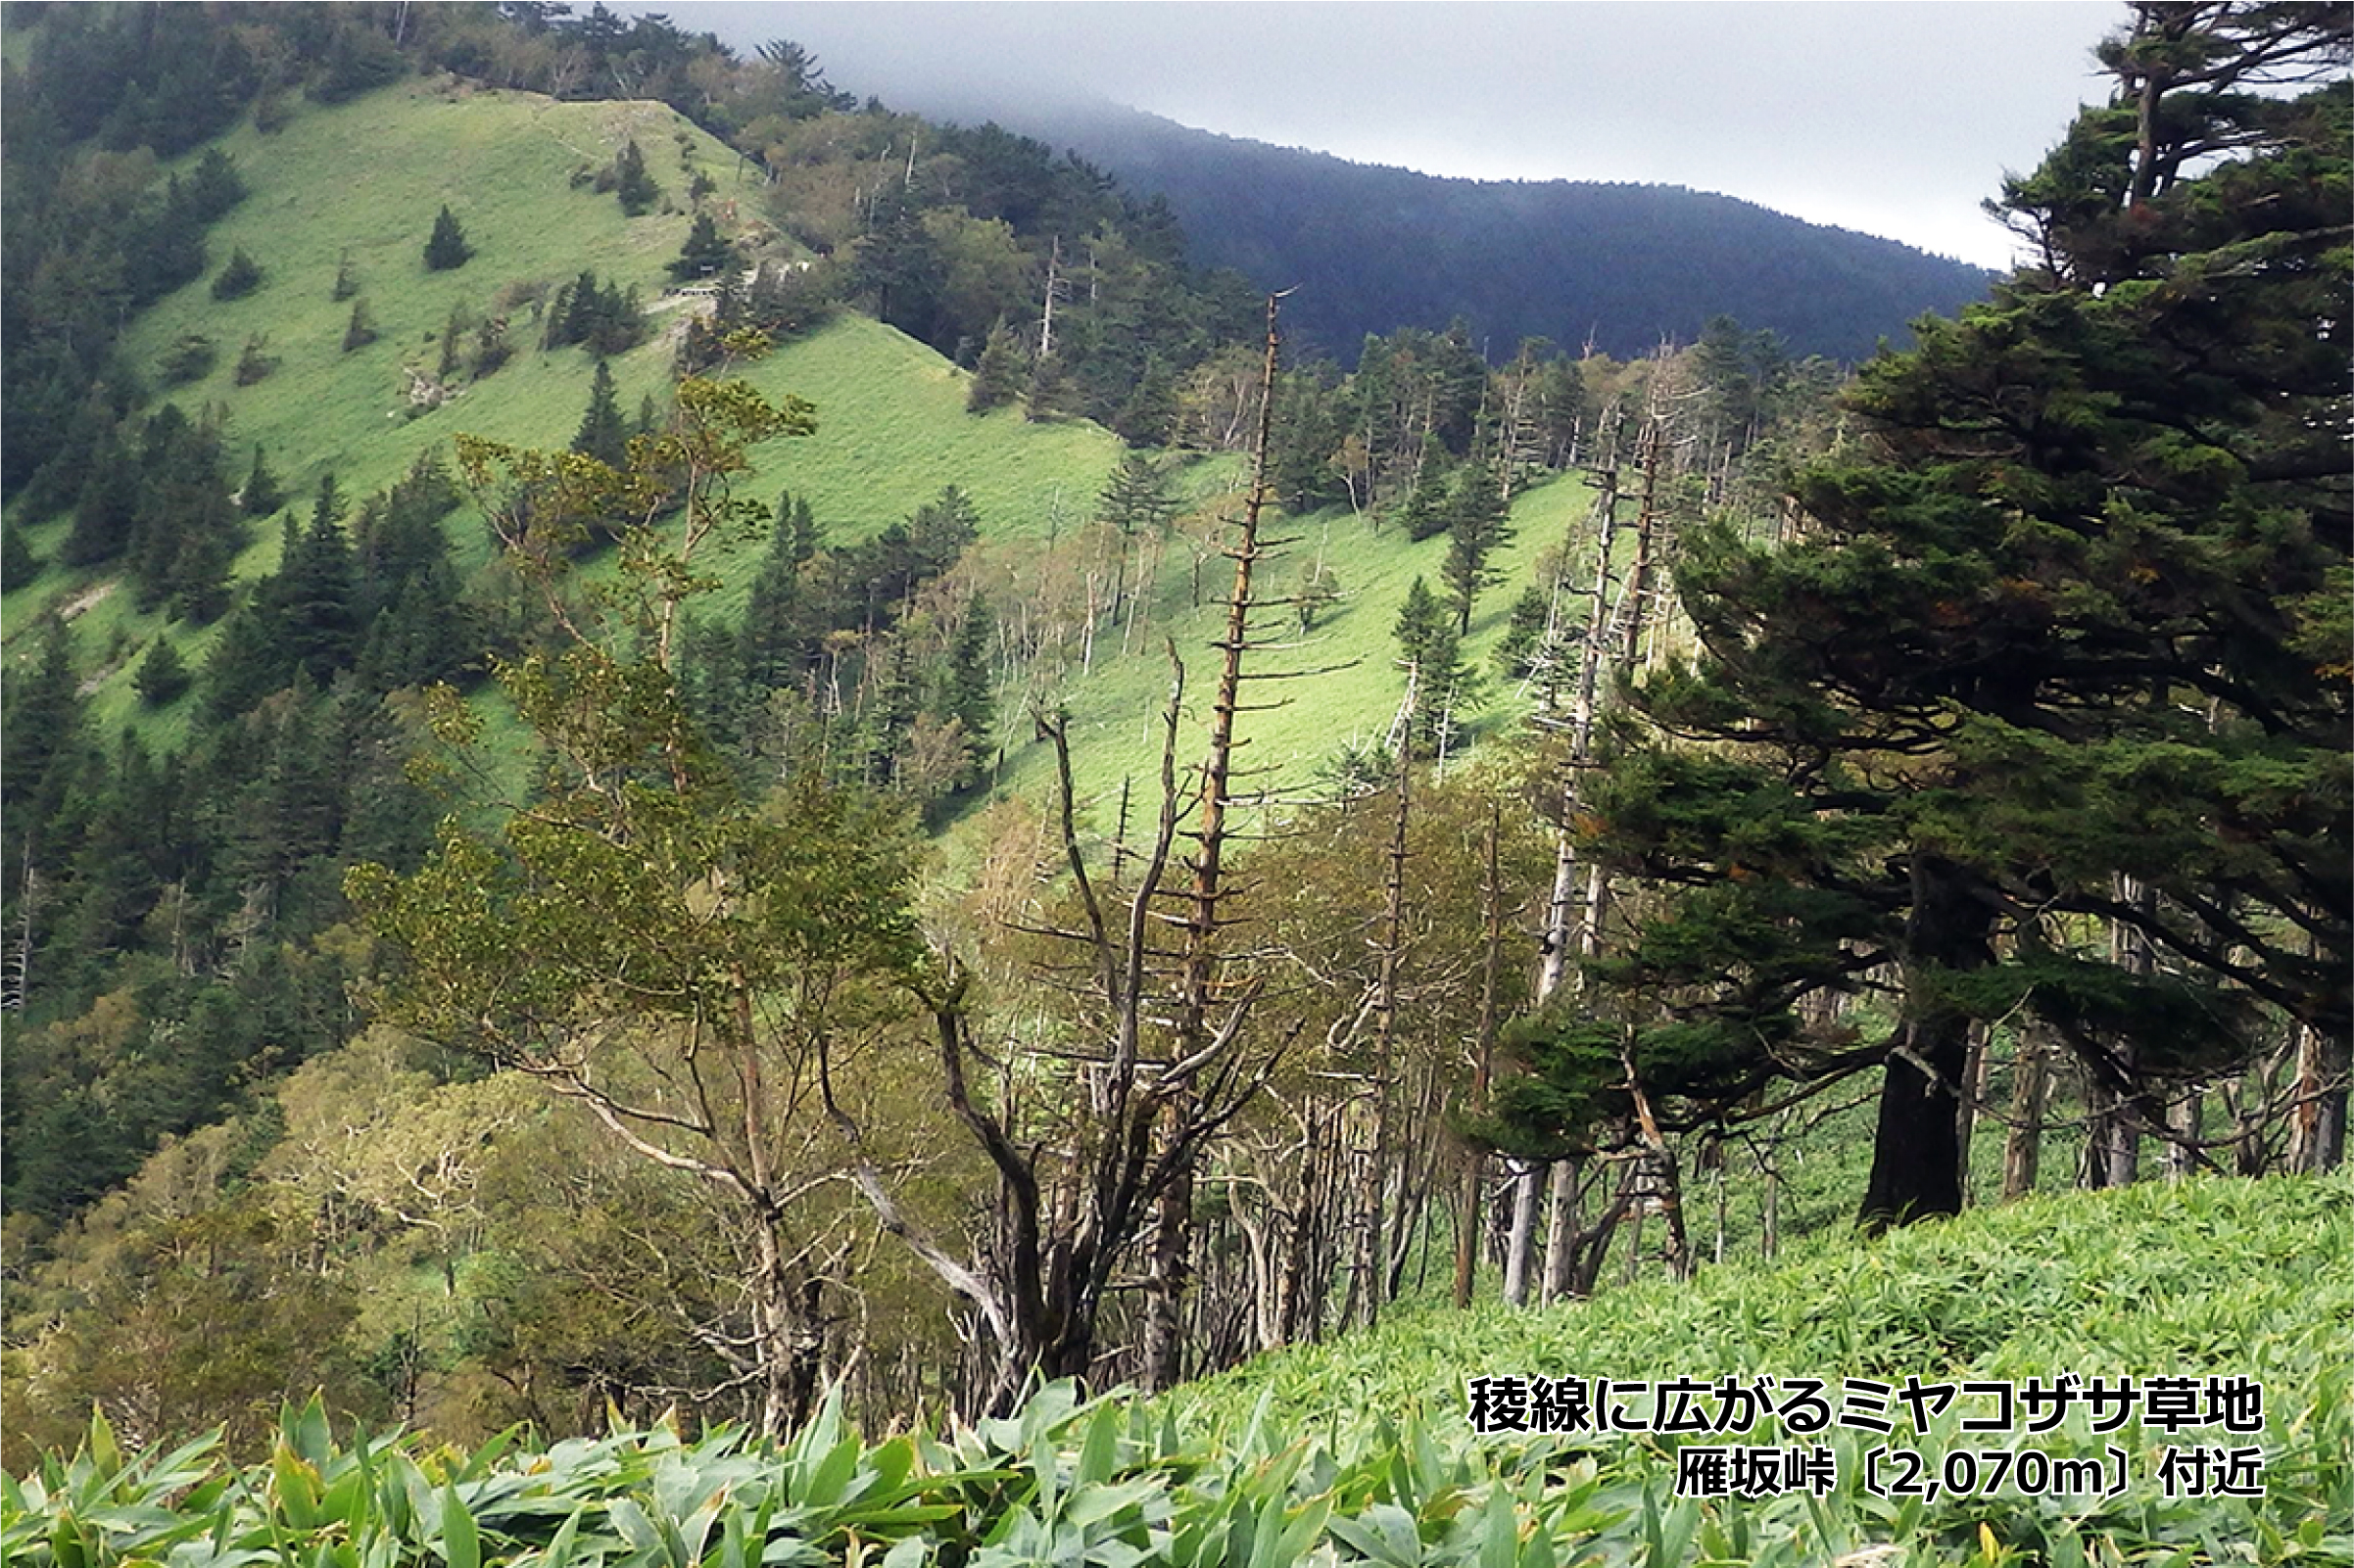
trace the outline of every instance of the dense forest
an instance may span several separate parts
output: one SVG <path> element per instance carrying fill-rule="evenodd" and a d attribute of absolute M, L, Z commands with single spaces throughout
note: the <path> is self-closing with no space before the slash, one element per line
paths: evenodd
<path fill-rule="evenodd" d="M 1273 288 L 1298 288 L 1288 314 L 1298 344 L 1350 358 L 1365 335 L 1408 325 L 1436 329 L 1462 315 L 1478 341 L 1502 351 L 1526 337 L 1546 337 L 1620 356 L 1639 356 L 1662 340 L 1688 343 L 1717 314 L 1775 331 L 1799 353 L 1855 361 L 1885 340 L 1904 344 L 1913 318 L 1927 312 L 1949 314 L 1985 294 L 1988 272 L 1889 240 L 1802 221 L 1731 197 L 1670 186 L 1584 181 L 1480 181 L 1433 176 L 1217 134 L 1106 103 L 1007 95 L 976 82 L 912 107 L 1004 123 L 1099 164 L 1133 188 L 1166 200 L 1181 219 L 1201 263 L 1232 268 Z"/>
<path fill-rule="evenodd" d="M 2050 1187 L 2336 1167 L 2343 1161 L 2354 964 L 2354 568 L 2347 551 L 2348 20 L 2341 8 L 2138 5 L 2101 52 L 2114 86 L 1997 205 L 2039 260 L 1854 373 L 1726 315 L 1639 357 L 1402 323 L 1334 360 L 1287 349 L 1291 304 L 1192 266 L 1172 212 L 1036 142 L 861 106 L 789 42 L 752 56 L 601 8 L 375 5 L 10 7 L 5 97 L 6 689 L 4 1240 L 8 1464 L 76 1439 L 95 1404 L 130 1444 L 223 1424 L 237 1452 L 268 1449 L 285 1400 L 472 1442 L 519 1420 L 549 1438 L 679 1418 L 788 1434 L 834 1397 L 877 1417 L 1010 1411 L 1039 1377 L 1161 1390 L 1266 1351 L 1376 1327 L 1399 1302 L 1553 1304 L 1857 1223 L 1875 1233 Z M 668 106 L 552 163 L 580 226 L 561 274 L 519 278 L 462 190 L 407 213 L 396 261 L 273 205 L 269 244 L 210 238 L 271 199 L 232 153 L 414 91 L 401 115 L 457 117 L 473 99 Z M 794 466 L 845 403 L 879 445 L 908 408 L 861 381 L 778 387 L 764 369 L 851 323 L 868 360 L 912 341 L 955 401 L 916 434 L 975 467 L 887 521 L 843 528 Z M 296 356 L 400 376 L 404 462 L 244 436 Z M 1070 516 L 993 516 L 972 446 L 1097 441 Z M 1287 693 L 1337 707 L 1343 682 L 1376 692 L 1386 732 L 1326 737 L 1312 776 L 1269 776 L 1250 744 Z M 1137 683 L 1114 795 L 1080 712 L 1124 670 Z M 283 314 L 296 255 L 337 341 L 299 341 Z M 502 266 L 471 309 L 403 303 Z M 198 326 L 140 349 L 159 309 Z"/>

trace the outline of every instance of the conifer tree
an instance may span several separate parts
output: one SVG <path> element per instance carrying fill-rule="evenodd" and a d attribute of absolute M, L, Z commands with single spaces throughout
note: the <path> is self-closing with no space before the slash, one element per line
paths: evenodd
<path fill-rule="evenodd" d="M 1157 356 L 1150 359 L 1129 395 L 1111 418 L 1111 429 L 1130 446 L 1157 447 L 1169 444 L 1179 413 L 1176 379 L 1165 362 Z"/>
<path fill-rule="evenodd" d="M 1424 439 L 1418 470 L 1413 486 L 1397 509 L 1397 519 L 1411 541 L 1419 542 L 1446 532 L 1449 526 L 1448 501 L 1449 462 L 1444 449 L 1434 436 Z"/>
<path fill-rule="evenodd" d="M 359 651 L 360 632 L 354 563 L 341 519 L 343 500 L 332 473 L 323 476 L 310 524 L 298 536 L 289 520 L 281 568 L 269 586 L 268 604 L 277 652 L 288 668 L 305 673 L 321 687 L 353 664 Z"/>
<path fill-rule="evenodd" d="M 725 276 L 736 270 L 736 254 L 733 246 L 719 234 L 714 217 L 707 212 L 698 212 L 694 218 L 679 257 L 667 264 L 666 270 L 675 281 L 694 282 L 704 278 Z"/>
<path fill-rule="evenodd" d="M 199 333 L 189 333 L 180 337 L 166 354 L 160 367 L 162 380 L 166 386 L 175 387 L 199 380 L 210 374 L 217 359 L 217 347 L 211 338 Z"/>
<path fill-rule="evenodd" d="M 33 551 L 14 518 L 0 524 L 0 586 L 12 591 L 36 577 L 43 564 Z"/>
<path fill-rule="evenodd" d="M 156 819 L 152 790 L 144 786 L 152 776 L 152 764 L 132 735 L 126 732 L 114 767 L 107 771 L 107 785 L 99 792 L 72 858 L 68 905 L 61 913 L 66 945 L 82 964 L 93 965 L 131 945 L 137 923 L 153 905 L 158 884 L 142 842 Z"/>
<path fill-rule="evenodd" d="M 749 588 L 744 619 L 739 630 L 739 659 L 743 684 L 756 702 L 772 689 L 793 685 L 801 667 L 803 627 L 800 568 L 814 554 L 816 530 L 807 499 L 786 493 L 780 497 L 768 548 Z"/>
<path fill-rule="evenodd" d="M 1127 451 L 1099 496 L 1097 518 L 1115 527 L 1128 540 L 1165 529 L 1179 507 L 1167 470 L 1144 451 Z"/>
<path fill-rule="evenodd" d="M 1411 585 L 1393 632 L 1411 682 L 1413 710 L 1408 738 L 1410 752 L 1430 756 L 1448 748 L 1465 717 L 1479 704 L 1479 677 L 1463 658 L 1456 617 L 1418 575 Z"/>
<path fill-rule="evenodd" d="M 278 367 L 279 359 L 268 353 L 268 339 L 265 333 L 256 333 L 249 336 L 242 348 L 234 373 L 235 384 L 241 387 L 253 385 L 264 379 Z"/>
<path fill-rule="evenodd" d="M 42 821 L 59 803 L 63 773 L 82 738 L 83 716 L 70 624 L 53 616 L 39 624 L 39 655 L 27 671 L 12 668 L 9 673 L 6 704 L 0 708 L 0 736 L 4 736 L 12 799 L 7 828 L 12 837 L 23 831 L 23 823 Z M 0 866 L 0 875 L 14 875 L 14 866 Z"/>
<path fill-rule="evenodd" d="M 111 431 L 100 441 L 76 500 L 72 527 L 60 547 L 60 560 L 68 566 L 89 566 L 117 557 L 129 544 L 140 498 L 136 464 L 124 444 Z"/>
<path fill-rule="evenodd" d="M 819 547 L 820 533 L 807 497 L 781 493 L 775 516 L 782 558 L 795 569 L 814 559 Z"/>
<path fill-rule="evenodd" d="M 463 362 L 461 345 L 464 332 L 473 319 L 461 301 L 453 305 L 442 333 L 436 374 L 438 379 L 447 382 L 456 374 Z"/>
<path fill-rule="evenodd" d="M 950 650 L 939 706 L 943 715 L 960 725 L 966 745 L 966 767 L 957 781 L 957 787 L 968 787 L 979 776 L 982 759 L 986 755 L 995 727 L 995 705 L 989 662 L 989 648 L 996 625 L 985 595 L 977 592 L 968 603 Z"/>
<path fill-rule="evenodd" d="M 589 404 L 570 449 L 619 470 L 627 461 L 628 431 L 618 405 L 614 382 L 607 361 L 601 358 L 596 364 Z"/>
<path fill-rule="evenodd" d="M 188 547 L 199 540 L 237 542 L 239 512 L 220 474 L 218 442 L 213 430 L 187 420 L 175 405 L 168 404 L 148 419 L 143 430 L 139 460 L 139 494 L 126 559 L 143 608 L 152 609 L 178 592 L 181 567 L 201 563 L 201 555 Z"/>
<path fill-rule="evenodd" d="M 1146 453 L 1129 450 L 1125 452 L 1098 499 L 1097 518 L 1118 530 L 1121 541 L 1111 611 L 1116 618 L 1127 600 L 1129 560 L 1138 537 L 1165 534 L 1179 506 L 1167 471 Z"/>
<path fill-rule="evenodd" d="M 184 199 L 190 215 L 200 224 L 210 224 L 235 207 L 247 195 L 247 188 L 232 157 L 215 147 L 207 149 L 191 171 L 185 187 Z"/>
<path fill-rule="evenodd" d="M 984 413 L 1011 403 L 1020 395 L 1024 379 L 1021 350 L 1011 329 L 1001 319 L 988 332 L 968 391 L 967 409 L 973 413 Z"/>
<path fill-rule="evenodd" d="M 168 638 L 159 638 L 136 671 L 133 684 L 143 702 L 153 708 L 168 705 L 187 690 L 193 678 L 175 644 Z"/>
<path fill-rule="evenodd" d="M 980 513 L 968 494 L 954 484 L 944 486 L 937 496 L 921 506 L 910 516 L 908 534 L 913 555 L 911 576 L 902 594 L 909 592 L 921 582 L 944 574 L 980 534 Z"/>
<path fill-rule="evenodd" d="M 1066 413 L 1071 391 L 1069 374 L 1061 358 L 1055 354 L 1042 354 L 1033 360 L 1024 394 L 1025 415 L 1031 421 L 1039 422 L 1061 417 Z"/>
<path fill-rule="evenodd" d="M 453 270 L 465 264 L 475 253 L 468 241 L 458 220 L 448 206 L 444 204 L 439 211 L 423 254 L 426 267 L 434 271 Z"/>
<path fill-rule="evenodd" d="M 2073 1046 L 2090 1080 L 2152 1131 L 2151 1089 L 2244 1061 L 2259 1007 L 2339 1042 L 2354 1034 L 2354 788 L 2347 758 L 2348 481 L 2342 441 L 2348 256 L 2342 242 L 2349 175 L 2348 16 L 2337 8 L 2149 6 L 2101 54 L 2119 84 L 2034 174 L 2009 182 L 1999 209 L 2042 254 L 1956 321 L 1924 323 L 1916 350 L 1874 361 L 1851 402 L 1869 435 L 1799 479 L 1806 526 L 1781 550 L 1707 528 L 1688 538 L 1678 579 L 1705 657 L 1645 684 L 1638 704 L 1666 734 L 1713 742 L 1705 751 L 1657 740 L 1619 756 L 1586 800 L 1596 850 L 1674 887 L 1601 974 L 1649 1017 L 1634 1059 L 1653 1089 L 1722 1110 L 1775 1075 L 1851 1069 L 1855 1049 L 1886 1058 L 1864 1219 L 1894 1223 L 1960 1206 L 1956 1100 L 1974 1023 L 2032 1015 Z M 1890 1035 L 1861 1045 L 1810 1039 L 1799 1003 L 1888 974 L 1898 1013 Z M 2146 966 L 2114 963 L 2105 931 L 2124 930 L 2158 957 Z"/>
<path fill-rule="evenodd" d="M 378 335 L 363 299 L 355 299 L 341 345 L 342 352 L 348 354 L 376 341 Z"/>
<path fill-rule="evenodd" d="M 282 666 L 271 629 L 272 618 L 264 602 L 261 584 L 245 602 L 232 609 L 224 619 L 205 662 L 200 690 L 207 716 L 217 723 L 250 711 L 282 684 Z"/>
<path fill-rule="evenodd" d="M 1477 594 L 1496 579 L 1487 563 L 1493 552 L 1512 538 L 1508 507 L 1495 473 L 1485 461 L 1475 459 L 1464 466 L 1443 512 L 1450 546 L 1441 574 L 1456 598 L 1458 635 L 1467 636 Z"/>
<path fill-rule="evenodd" d="M 1531 673 L 1551 613 L 1550 601 L 1544 590 L 1532 583 L 1515 599 L 1509 614 L 1507 628 L 1494 652 L 1495 663 L 1507 680 L 1518 681 Z"/>
<path fill-rule="evenodd" d="M 231 600 L 230 582 L 235 555 L 243 543 L 242 528 L 210 526 L 183 534 L 169 570 L 171 614 L 199 626 L 210 625 L 226 611 Z"/>
<path fill-rule="evenodd" d="M 253 460 L 239 494 L 240 509 L 249 517 L 263 517 L 273 513 L 285 504 L 287 499 L 282 486 L 267 464 L 263 447 L 257 442 L 254 451 Z"/>
<path fill-rule="evenodd" d="M 259 288 L 264 278 L 263 270 L 245 250 L 238 248 L 211 286 L 212 299 L 224 302 L 244 298 Z"/>
<path fill-rule="evenodd" d="M 627 142 L 615 163 L 615 194 L 624 213 L 633 217 L 648 213 L 660 198 L 660 189 L 648 170 L 642 151 L 634 138 Z"/>

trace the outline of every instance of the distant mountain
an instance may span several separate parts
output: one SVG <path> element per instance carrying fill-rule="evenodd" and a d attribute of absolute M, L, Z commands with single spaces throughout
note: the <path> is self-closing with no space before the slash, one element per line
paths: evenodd
<path fill-rule="evenodd" d="M 1734 198 L 1666 186 L 1587 182 L 1488 182 L 1437 177 L 1202 131 L 1111 103 L 996 102 L 966 98 L 913 104 L 920 112 L 976 122 L 985 119 L 1077 153 L 1142 195 L 1163 195 L 1182 221 L 1198 263 L 1235 268 L 1266 289 L 1300 288 L 1285 309 L 1294 334 L 1352 363 L 1365 335 L 1410 325 L 1437 329 L 1461 314 L 1493 356 L 1508 356 L 1520 338 L 1539 335 L 1573 349 L 1587 342 L 1620 356 L 1644 354 L 1663 338 L 1690 343 L 1716 313 L 1780 332 L 1794 352 L 1852 360 L 1868 356 L 1882 337 L 1904 342 L 1910 320 L 1925 312 L 1950 313 L 1985 292 L 1993 273 L 1893 241 L 1803 221 Z"/>

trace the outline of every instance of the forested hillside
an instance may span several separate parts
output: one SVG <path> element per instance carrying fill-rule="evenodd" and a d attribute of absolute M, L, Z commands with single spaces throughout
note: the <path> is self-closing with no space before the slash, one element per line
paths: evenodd
<path fill-rule="evenodd" d="M 1637 356 L 1662 341 L 1692 342 L 1708 319 L 1722 314 L 1779 334 L 1796 352 L 1855 362 L 1885 340 L 1903 345 L 1916 315 L 1953 312 L 1986 292 L 1986 271 L 1875 237 L 1805 222 L 1730 197 L 1667 186 L 1561 180 L 1498 182 L 1437 177 L 1217 134 L 1112 104 L 996 93 L 978 83 L 914 106 L 976 121 L 994 119 L 1099 164 L 1135 189 L 1165 199 L 1183 223 L 1199 261 L 1235 270 L 1267 287 L 1299 289 L 1290 315 L 1301 344 L 1352 361 L 1363 338 L 1406 325 L 1436 329 L 1459 316 L 1495 352 L 1533 336 Z"/>
<path fill-rule="evenodd" d="M 2058 1188 L 2328 1171 L 2343 1162 L 2354 943 L 2345 343 L 2348 26 L 2334 9 L 2134 7 L 2105 52 L 2116 89 L 1999 201 L 2045 261 L 1855 374 L 1727 314 L 1633 357 L 1410 323 L 1364 338 L 1349 367 L 1295 350 L 1296 302 L 1192 268 L 1172 211 L 1037 143 L 858 105 L 789 42 L 743 60 L 651 17 L 400 5 L 9 9 L 5 514 L 5 1453 L 12 1469 L 104 1418 L 132 1447 L 221 1425 L 235 1454 L 268 1450 L 285 1402 L 473 1444 L 517 1421 L 547 1440 L 674 1419 L 791 1434 L 834 1397 L 875 1421 L 1010 1412 L 1038 1378 L 1159 1391 L 1269 1352 L 1492 1302 L 1502 1313 L 1643 1286 L 1672 1297 L 1704 1269 Z M 1929 1340 L 1896 1377 L 1976 1364 Z M 2155 1341 L 2120 1371 L 2178 1370 Z M 285 1439 L 328 1465 L 315 1420 Z"/>

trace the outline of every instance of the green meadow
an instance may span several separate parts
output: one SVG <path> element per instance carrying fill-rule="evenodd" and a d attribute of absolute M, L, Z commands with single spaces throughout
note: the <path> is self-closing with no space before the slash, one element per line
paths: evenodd
<path fill-rule="evenodd" d="M 544 1446 L 521 1430 L 473 1449 L 333 1429 L 317 1405 L 286 1412 L 266 1462 L 230 1464 L 211 1438 L 133 1453 L 98 1419 L 78 1452 L 0 1480 L 0 1556 L 28 1568 L 128 1568 L 128 1564 L 515 1565 L 915 1565 L 1281 1568 L 1296 1563 L 1627 1568 L 1928 1568 L 1932 1565 L 2344 1565 L 2354 1557 L 2354 1285 L 2338 1262 L 2354 1245 L 2354 1192 L 2343 1177 L 2195 1181 L 2031 1200 L 1868 1240 L 1827 1235 L 1775 1262 L 1738 1264 L 1549 1308 L 1411 1312 L 1328 1346 L 1290 1349 L 1153 1402 L 1047 1388 L 1003 1419 L 862 1437 L 833 1402 L 784 1445 L 658 1426 Z M 1611 1381 L 1628 1431 L 1482 1435 L 1466 1419 L 1465 1380 L 1497 1375 Z M 1819 1485 L 1706 1497 L 1677 1481 L 1684 1448 L 1796 1448 L 1829 1455 Z M 1648 1387 L 1679 1378 L 1762 1389 L 1770 1409 L 1718 1432 L 1664 1435 Z M 1884 1432 L 1871 1429 L 1871 1388 L 1974 1387 L 1919 1423 L 1896 1397 Z M 2232 1493 L 2175 1482 L 2189 1450 L 2254 1453 Z M 2135 1391 L 2121 1405 L 2026 1404 L 2070 1375 Z M 2152 1402 L 2157 1377 L 2196 1390 L 2186 1421 Z M 1802 1379 L 1820 1383 L 1825 1424 L 1815 1430 Z M 1997 1387 L 2017 1396 L 2008 1428 L 1973 1430 L 2000 1420 Z"/>
<path fill-rule="evenodd" d="M 305 104 L 271 135 L 244 123 L 222 139 L 251 193 L 209 233 L 210 271 L 146 313 L 127 337 L 127 354 L 157 382 L 167 355 L 190 333 L 214 342 L 210 373 L 155 397 L 218 420 L 239 469 L 259 445 L 302 516 L 326 473 L 353 504 L 462 432 L 526 447 L 567 444 L 586 406 L 594 362 L 585 348 L 540 349 L 547 296 L 585 269 L 641 292 L 655 327 L 649 343 L 611 361 L 624 413 L 665 396 L 682 303 L 660 293 L 689 224 L 687 182 L 700 170 L 723 216 L 752 213 L 736 156 L 661 105 L 565 102 L 440 80 L 411 81 L 333 109 Z M 905 517 L 950 484 L 972 496 L 1000 567 L 993 581 L 1000 614 L 1018 614 L 1050 578 L 1109 580 L 1112 568 L 1092 522 L 1120 444 L 1086 421 L 1030 422 L 1015 408 L 966 413 L 966 373 L 896 330 L 847 311 L 739 371 L 769 397 L 799 396 L 817 407 L 818 432 L 757 450 L 756 494 L 805 496 L 830 541 L 856 541 Z M 1248 469 L 1239 457 L 1171 459 L 1193 520 L 1166 540 L 1138 540 L 1128 573 L 1145 591 L 1130 618 L 1067 643 L 1063 663 L 1003 693 L 997 792 L 1039 796 L 1053 779 L 1048 749 L 1032 738 L 1031 705 L 1055 704 L 1070 712 L 1076 781 L 1084 801 L 1115 800 L 1124 780 L 1154 776 L 1172 643 L 1186 666 L 1189 709 L 1203 715 L 1231 566 L 1217 554 L 1216 519 L 1239 516 Z M 1280 600 L 1321 561 L 1342 595 L 1303 634 L 1286 606 L 1270 605 L 1260 624 L 1273 646 L 1249 656 L 1251 672 L 1317 672 L 1257 687 L 1241 725 L 1245 792 L 1297 793 L 1345 746 L 1380 742 L 1404 693 L 1391 627 L 1414 576 L 1437 582 L 1446 541 L 1417 543 L 1344 510 L 1296 519 L 1270 512 L 1268 535 L 1285 542 L 1262 567 L 1258 593 Z M 130 672 L 159 636 L 200 664 L 216 633 L 135 612 L 109 573 L 51 570 L 8 597 L 12 653 L 34 615 L 53 604 L 72 613 L 102 726 L 136 725 L 165 745 L 179 739 L 180 716 L 140 710 Z M 1482 596 L 1465 651 L 1483 664 L 1530 565 L 1582 516 L 1588 497 L 1573 480 L 1527 489 L 1514 505 L 1515 538 L 1495 558 L 1503 583 Z M 452 312 L 466 322 L 504 315 L 514 357 L 480 383 L 455 374 L 447 402 L 424 407 L 410 390 L 437 373 Z M 633 137 L 665 194 L 656 210 L 633 219 L 592 178 Z M 722 540 L 710 560 L 723 585 L 697 613 L 726 620 L 738 612 L 763 540 Z M 462 268 L 428 271 L 422 246 L 443 205 L 456 214 L 476 254 Z M 233 302 L 211 298 L 210 277 L 240 248 L 264 268 L 261 287 Z M 1488 702 L 1467 721 L 1468 739 L 1503 733 L 1526 705 L 1491 681 Z M 347 269 L 379 336 L 348 354 L 341 347 L 353 306 L 332 296 Z M 492 546 L 479 519 L 462 510 L 450 524 L 460 564 L 480 564 Z M 275 569 L 279 530 L 261 523 L 237 565 L 247 577 Z M 235 368 L 249 340 L 275 368 L 240 387 Z M 28 532 L 35 548 L 49 554 L 70 524 L 60 517 Z M 1180 761 L 1199 753 L 1198 724 L 1180 734 Z"/>

